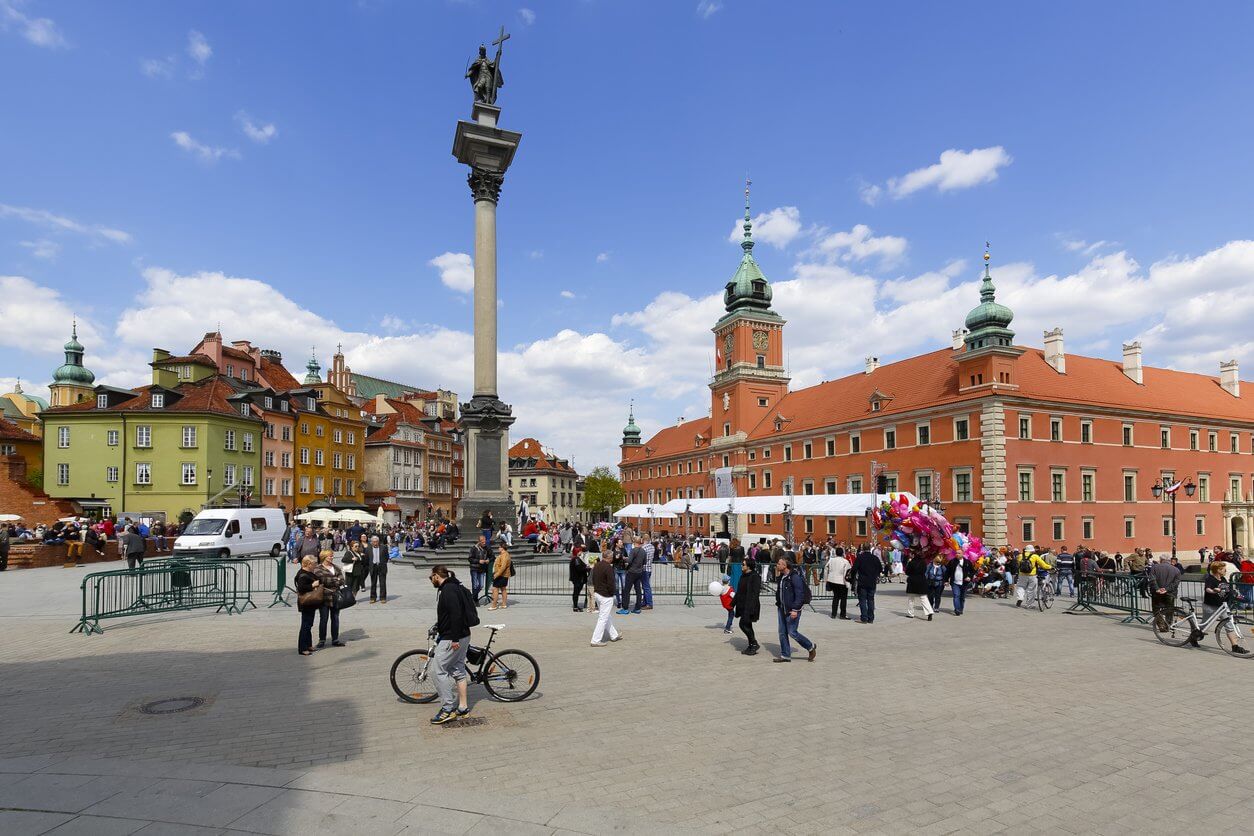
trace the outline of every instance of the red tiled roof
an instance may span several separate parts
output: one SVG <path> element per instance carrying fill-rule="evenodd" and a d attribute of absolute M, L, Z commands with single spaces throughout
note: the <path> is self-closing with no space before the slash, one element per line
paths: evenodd
<path fill-rule="evenodd" d="M 247 352 L 227 346 L 223 346 L 222 351 L 223 355 L 251 362 L 254 359 Z"/>
<path fill-rule="evenodd" d="M 373 399 L 366 401 L 361 408 L 365 412 L 384 419 L 382 426 L 370 435 L 366 443 L 373 441 L 377 442 L 387 439 L 391 439 L 400 424 L 405 423 L 416 426 L 421 426 L 426 417 L 424 412 L 414 405 L 401 400 L 388 398 L 385 402 L 394 409 L 394 413 L 379 413 L 377 401 Z"/>
<path fill-rule="evenodd" d="M 278 392 L 283 392 L 302 387 L 301 385 L 282 364 L 273 361 L 263 355 L 261 359 L 261 375 L 268 384 Z"/>
<path fill-rule="evenodd" d="M 38 438 L 22 428 L 14 422 L 6 418 L 0 417 L 0 440 L 12 442 L 37 442 Z"/>
<path fill-rule="evenodd" d="M 181 397 L 168 403 L 165 408 L 152 409 L 150 391 L 155 387 L 147 386 L 135 389 L 137 396 L 100 411 L 105 412 L 204 412 L 241 417 L 240 411 L 228 401 L 229 397 L 236 394 L 236 390 L 220 376 L 216 375 L 196 383 L 184 383 L 169 391 L 177 392 Z M 90 411 L 98 408 L 92 399 L 75 404 L 48 410 L 52 413 L 79 411 Z"/>
<path fill-rule="evenodd" d="M 214 361 L 208 356 L 201 354 L 193 354 L 182 356 L 171 356 L 160 360 L 154 361 L 149 365 L 182 364 L 186 364 L 191 363 L 216 368 Z"/>
<path fill-rule="evenodd" d="M 510 447 L 508 454 L 510 458 L 534 458 L 537 462 L 535 470 L 548 469 L 572 473 L 576 472 L 567 462 L 550 456 L 545 453 L 539 441 L 529 437 L 523 439 Z"/>
<path fill-rule="evenodd" d="M 649 451 L 648 457 L 659 457 L 707 450 L 711 434 L 711 419 L 707 416 L 663 428 L 640 447 L 627 449 L 622 461 L 645 461 L 647 447 Z M 696 446 L 696 437 L 699 433 L 704 439 L 700 448 Z"/>

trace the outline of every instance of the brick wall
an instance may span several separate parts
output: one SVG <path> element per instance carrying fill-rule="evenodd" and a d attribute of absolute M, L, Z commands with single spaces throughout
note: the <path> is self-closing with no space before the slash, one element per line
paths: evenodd
<path fill-rule="evenodd" d="M 11 513 L 21 515 L 25 523 L 32 526 L 41 523 L 49 526 L 60 518 L 73 515 L 77 512 L 71 503 L 61 500 L 56 500 L 32 488 L 27 482 L 27 461 L 19 455 L 0 456 L 0 513 Z"/>

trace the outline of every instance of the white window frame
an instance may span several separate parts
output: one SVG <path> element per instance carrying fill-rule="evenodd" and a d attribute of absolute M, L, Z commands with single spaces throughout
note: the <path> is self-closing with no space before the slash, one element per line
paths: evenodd
<path fill-rule="evenodd" d="M 135 447 L 147 449 L 152 447 L 152 429 L 151 425 L 136 425 L 135 430 Z"/>
<path fill-rule="evenodd" d="M 120 434 L 118 430 L 108 430 L 106 433 L 106 440 L 107 446 L 118 446 L 120 441 Z"/>
<path fill-rule="evenodd" d="M 918 422 L 916 425 L 916 442 L 917 446 L 929 446 L 931 443 L 930 428 L 930 422 Z M 926 440 L 924 437 L 926 434 Z"/>
<path fill-rule="evenodd" d="M 63 449 L 69 448 L 71 436 L 70 427 L 66 426 L 60 426 L 58 429 L 58 448 Z"/>
<path fill-rule="evenodd" d="M 151 463 L 145 462 L 137 462 L 135 465 L 135 484 L 140 485 L 151 485 Z"/>
<path fill-rule="evenodd" d="M 116 466 L 106 466 L 106 483 L 118 483 L 119 479 L 119 468 Z"/>
<path fill-rule="evenodd" d="M 164 393 L 156 392 L 151 394 L 151 407 L 154 409 L 159 409 L 164 407 Z"/>
<path fill-rule="evenodd" d="M 107 394 L 100 393 L 102 394 L 97 394 L 96 403 L 96 409 L 104 409 L 108 408 L 108 398 Z"/>
<path fill-rule="evenodd" d="M 57 468 L 57 484 L 61 486 L 68 486 L 70 482 L 70 465 L 67 463 L 58 463 Z"/>
<path fill-rule="evenodd" d="M 181 478 L 180 485 L 197 485 L 197 468 L 195 462 L 181 462 L 180 474 Z"/>
<path fill-rule="evenodd" d="M 181 435 L 181 447 L 184 449 L 192 449 L 197 447 L 198 437 L 198 428 L 194 425 L 183 425 Z"/>

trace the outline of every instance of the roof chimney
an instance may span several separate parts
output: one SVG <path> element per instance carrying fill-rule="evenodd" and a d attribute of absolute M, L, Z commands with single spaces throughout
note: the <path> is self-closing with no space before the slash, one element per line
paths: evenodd
<path fill-rule="evenodd" d="M 1131 343 L 1123 345 L 1123 372 L 1130 379 L 1139 385 L 1143 384 L 1142 363 L 1142 346 L 1138 340 Z"/>
<path fill-rule="evenodd" d="M 1052 330 L 1044 332 L 1044 357 L 1046 362 L 1060 374 L 1065 374 L 1065 359 L 1063 337 L 1063 329 L 1059 327 Z"/>
<path fill-rule="evenodd" d="M 878 357 L 868 356 L 865 359 L 865 374 L 870 374 L 876 370 L 879 366 L 879 361 Z"/>
<path fill-rule="evenodd" d="M 1240 397 L 1240 387 L 1238 363 L 1236 359 L 1220 363 L 1220 384 L 1223 389 L 1235 397 Z"/>
<path fill-rule="evenodd" d="M 952 350 L 961 350 L 964 346 L 964 342 L 965 336 L 970 332 L 965 328 L 962 328 L 952 331 Z"/>
<path fill-rule="evenodd" d="M 684 417 L 680 415 L 677 419 L 676 424 L 677 426 L 682 425 L 684 421 Z"/>

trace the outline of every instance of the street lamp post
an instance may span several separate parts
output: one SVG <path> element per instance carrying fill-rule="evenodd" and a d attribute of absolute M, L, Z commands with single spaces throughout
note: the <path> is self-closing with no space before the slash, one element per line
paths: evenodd
<path fill-rule="evenodd" d="M 1187 496 L 1192 497 L 1196 490 L 1196 486 L 1190 478 L 1187 482 L 1178 481 L 1171 485 L 1164 486 L 1161 481 L 1156 481 L 1151 490 L 1156 499 L 1164 498 L 1164 494 L 1170 497 L 1171 507 L 1171 558 L 1176 558 L 1177 552 L 1176 503 L 1178 491 L 1183 488 Z"/>

